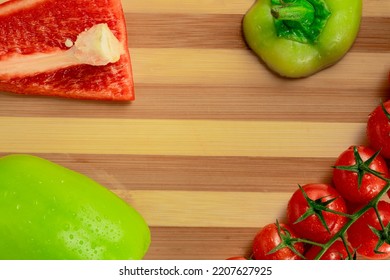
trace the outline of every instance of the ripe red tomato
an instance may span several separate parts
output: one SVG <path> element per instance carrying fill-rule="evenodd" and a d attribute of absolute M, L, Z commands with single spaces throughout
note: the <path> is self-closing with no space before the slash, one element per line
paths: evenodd
<path fill-rule="evenodd" d="M 337 240 L 327 249 L 321 257 L 320 260 L 344 260 L 348 259 L 349 256 L 347 250 L 342 241 L 338 240 Z M 315 258 L 320 252 L 322 248 L 318 246 L 313 246 L 305 253 L 305 258 L 309 260 L 314 260 Z M 353 250 L 349 246 L 348 250 L 351 256 L 353 256 Z"/>
<path fill-rule="evenodd" d="M 277 224 L 269 224 L 263 227 L 256 235 L 253 242 L 253 256 L 255 260 L 291 260 L 302 259 L 300 255 L 304 256 L 303 255 L 304 251 L 304 243 L 295 243 L 294 246 L 296 252 L 293 252 L 290 248 L 286 247 L 282 248 L 274 253 L 268 253 L 283 242 L 283 238 L 286 236 L 293 238 L 297 238 L 296 234 L 295 234 L 291 228 L 284 224 L 279 224 L 280 228 L 280 235 L 279 233 Z M 295 253 L 298 252 L 299 254 Z"/>
<path fill-rule="evenodd" d="M 380 154 L 386 159 L 390 159 L 390 100 L 389 100 L 376 108 L 369 116 L 367 123 L 367 130 L 366 130 L 369 143 L 371 147 L 375 150 L 381 150 Z"/>
<path fill-rule="evenodd" d="M 333 187 L 327 184 L 308 184 L 294 192 L 288 203 L 287 210 L 287 214 L 288 222 L 294 231 L 300 236 L 320 243 L 324 243 L 327 241 L 343 227 L 347 221 L 346 217 L 338 214 L 327 212 L 316 207 L 325 207 L 334 211 L 345 213 L 347 213 L 347 207 L 345 201 Z M 309 215 L 304 219 L 300 221 L 299 220 L 304 214 Z M 309 204 L 314 206 L 310 208 Z M 329 230 L 325 227 L 325 223 Z M 305 193 L 307 197 L 303 194 Z"/>
<path fill-rule="evenodd" d="M 336 189 L 345 199 L 352 203 L 360 204 L 367 203 L 379 193 L 386 184 L 387 182 L 364 170 L 368 168 L 374 172 L 380 173 L 383 177 L 387 178 L 389 177 L 389 173 L 387 165 L 384 159 L 379 154 L 373 159 L 375 152 L 370 148 L 363 146 L 352 146 L 339 155 L 339 156 L 335 163 L 335 167 L 333 171 L 333 181 Z"/>
<path fill-rule="evenodd" d="M 378 209 L 380 218 L 385 229 L 383 230 L 374 209 L 370 209 L 365 213 L 356 221 L 353 223 L 347 231 L 348 240 L 352 247 L 356 248 L 358 254 L 371 259 L 385 259 L 390 257 L 390 227 L 389 223 L 390 219 L 390 203 L 381 200 L 378 204 Z M 378 234 L 382 236 L 383 244 L 377 250 L 383 253 L 376 253 L 374 250 L 378 244 L 379 238 L 377 234 L 375 234 L 372 228 L 379 230 Z"/>

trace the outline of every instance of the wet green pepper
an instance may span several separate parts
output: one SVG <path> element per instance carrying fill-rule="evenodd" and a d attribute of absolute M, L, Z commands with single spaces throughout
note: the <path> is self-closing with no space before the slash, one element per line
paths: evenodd
<path fill-rule="evenodd" d="M 150 242 L 150 232 L 148 226 L 138 212 L 112 192 L 86 176 L 41 158 L 28 155 L 11 155 L 0 158 L 0 259 L 28 260 L 33 259 L 45 260 L 64 259 L 76 260 L 81 259 L 141 259 L 148 249 Z"/>
<path fill-rule="evenodd" d="M 243 21 L 243 30 L 246 41 L 250 48 L 274 71 L 282 76 L 293 78 L 306 77 L 334 64 L 346 54 L 355 40 L 359 30 L 362 12 L 362 0 L 258 0 L 246 14 Z"/>

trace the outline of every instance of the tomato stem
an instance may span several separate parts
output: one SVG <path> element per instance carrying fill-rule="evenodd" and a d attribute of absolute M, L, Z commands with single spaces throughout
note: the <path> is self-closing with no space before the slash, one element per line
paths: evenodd
<path fill-rule="evenodd" d="M 352 166 L 331 166 L 335 168 L 346 170 L 358 173 L 359 183 L 366 172 L 376 176 L 386 182 L 386 184 L 378 194 L 365 205 L 354 213 L 350 214 L 339 212 L 325 207 L 337 198 L 335 198 L 322 202 L 323 197 L 314 201 L 308 197 L 302 187 L 298 185 L 302 192 L 309 206 L 309 208 L 296 222 L 302 221 L 311 215 L 317 215 L 321 219 L 322 215 L 322 211 L 325 211 L 344 216 L 349 219 L 346 223 L 330 240 L 325 243 L 319 243 L 303 238 L 291 238 L 291 234 L 287 231 L 283 233 L 277 220 L 276 223 L 278 226 L 279 235 L 283 244 L 280 244 L 270 252 L 274 252 L 283 248 L 287 247 L 299 256 L 305 258 L 298 251 L 297 253 L 294 244 L 297 243 L 304 243 L 320 247 L 321 249 L 314 259 L 319 260 L 330 247 L 339 239 L 341 239 L 348 253 L 348 259 L 356 259 L 356 248 L 354 248 L 354 252 L 350 252 L 346 236 L 347 230 L 363 215 L 372 208 L 375 210 L 379 222 L 382 230 L 371 228 L 376 235 L 378 235 L 378 243 L 375 249 L 375 253 L 384 253 L 379 251 L 380 246 L 385 242 L 390 244 L 390 223 L 385 227 L 383 223 L 378 208 L 378 203 L 385 194 L 390 191 L 390 179 L 383 177 L 382 173 L 372 170 L 369 166 L 378 155 L 380 151 L 377 152 L 367 160 L 363 161 L 359 154 L 356 145 L 354 149 L 356 164 Z"/>
<path fill-rule="evenodd" d="M 323 215 L 323 211 L 329 212 L 337 215 L 344 216 L 350 219 L 350 215 L 347 213 L 340 212 L 326 207 L 334 201 L 338 199 L 338 197 L 334 197 L 327 200 L 326 201 L 327 196 L 325 196 L 315 200 L 310 199 L 309 197 L 303 188 L 298 184 L 299 189 L 301 190 L 302 194 L 306 201 L 308 205 L 308 207 L 307 211 L 298 218 L 294 223 L 298 223 L 304 220 L 313 215 L 316 215 L 326 230 L 330 233 L 329 227 L 328 226 Z"/>
<path fill-rule="evenodd" d="M 322 0 L 271 0 L 271 14 L 274 19 L 274 24 L 277 35 L 282 38 L 299 42 L 305 44 L 315 44 L 325 27 L 331 14 L 330 10 L 327 6 L 326 1 Z"/>
<path fill-rule="evenodd" d="M 381 106 L 384 113 L 390 122 L 390 114 L 386 109 L 384 104 L 383 103 L 382 101 Z"/>
<path fill-rule="evenodd" d="M 381 173 L 369 167 L 374 160 L 379 155 L 380 151 L 377 151 L 375 154 L 365 161 L 364 162 L 360 155 L 357 146 L 354 146 L 353 150 L 354 150 L 355 165 L 345 166 L 331 166 L 334 168 L 341 170 L 343 170 L 357 173 L 358 177 L 358 188 L 359 190 L 364 176 L 367 172 L 385 181 L 387 181 L 387 179 L 383 177 Z"/>
<path fill-rule="evenodd" d="M 278 220 L 276 220 L 276 223 L 278 234 L 281 240 L 280 244 L 275 247 L 270 251 L 266 254 L 270 254 L 275 253 L 275 252 L 284 248 L 288 248 L 297 255 L 302 258 L 304 258 L 304 256 L 299 252 L 297 250 L 294 246 L 296 242 L 296 238 L 292 238 L 290 232 L 285 228 L 280 225 Z"/>
<path fill-rule="evenodd" d="M 305 243 L 307 244 L 316 246 L 324 248 L 327 245 L 325 244 L 316 242 L 308 239 L 302 238 L 294 238 L 290 240 L 293 244 L 296 243 Z"/>
<path fill-rule="evenodd" d="M 385 227 L 381 218 L 379 211 L 377 207 L 374 207 L 375 212 L 378 219 L 380 225 L 383 231 L 384 229 L 385 231 Z"/>
<path fill-rule="evenodd" d="M 343 235 L 340 237 L 342 241 L 344 246 L 346 249 L 348 255 L 348 259 L 350 260 L 353 259 L 353 255 L 351 255 L 351 253 L 349 249 L 348 243 L 346 239 L 345 235 Z"/>
<path fill-rule="evenodd" d="M 338 239 L 342 239 L 344 243 L 345 235 L 350 226 L 371 208 L 375 209 L 375 211 L 378 211 L 377 208 L 378 203 L 384 194 L 386 194 L 390 189 L 390 180 L 385 178 L 383 178 L 387 183 L 385 187 L 368 203 L 366 205 L 350 216 L 350 220 L 344 225 L 342 229 L 333 236 L 327 243 L 323 244 L 321 251 L 318 254 L 315 258 L 317 260 L 321 258 L 322 256 L 331 245 Z M 378 219 L 382 225 L 382 221 L 378 215 Z M 346 246 L 347 251 L 348 251 L 348 247 Z"/>

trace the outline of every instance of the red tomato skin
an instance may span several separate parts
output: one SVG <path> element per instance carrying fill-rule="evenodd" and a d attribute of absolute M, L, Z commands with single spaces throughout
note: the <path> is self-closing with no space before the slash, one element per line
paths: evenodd
<path fill-rule="evenodd" d="M 344 260 L 348 258 L 348 253 L 342 241 L 338 240 L 337 240 L 327 249 L 321 257 L 320 260 Z M 306 259 L 310 260 L 314 260 L 315 258 L 320 252 L 322 248 L 317 246 L 312 246 L 306 253 L 305 255 Z M 351 255 L 353 252 L 352 248 L 349 247 L 348 249 Z"/>
<path fill-rule="evenodd" d="M 386 159 L 390 159 L 390 121 L 383 110 L 380 104 L 369 116 L 368 118 L 366 131 L 369 144 L 375 151 L 381 150 L 380 155 Z M 383 104 L 387 112 L 390 112 L 390 100 L 383 103 Z"/>
<path fill-rule="evenodd" d="M 385 243 L 378 249 L 384 254 L 378 254 L 374 252 L 374 248 L 375 248 L 378 241 L 378 237 L 373 233 L 369 226 L 371 226 L 379 230 L 381 229 L 381 227 L 374 209 L 371 208 L 356 221 L 353 223 L 347 231 L 348 240 L 353 248 L 357 248 L 357 253 L 369 259 L 385 259 L 390 257 L 390 244 Z M 390 220 L 390 204 L 385 201 L 380 201 L 378 204 L 378 208 L 382 222 L 386 227 Z"/>
<path fill-rule="evenodd" d="M 347 221 L 346 217 L 336 214 L 323 211 L 323 216 L 330 232 L 328 232 L 317 216 L 313 214 L 304 220 L 296 223 L 297 219 L 303 215 L 309 208 L 308 204 L 303 195 L 302 191 L 299 189 L 294 192 L 287 205 L 287 215 L 288 223 L 297 234 L 302 237 L 316 242 L 323 243 L 327 242 L 331 238 L 344 226 Z M 338 212 L 347 213 L 347 207 L 345 201 L 336 190 L 330 184 L 307 184 L 302 187 L 310 199 L 315 200 L 325 197 L 322 201 L 326 201 L 337 197 L 337 199 L 328 205 L 328 208 Z"/>
<path fill-rule="evenodd" d="M 374 175 L 366 173 L 363 177 L 360 189 L 358 187 L 358 173 L 334 168 L 333 171 L 333 182 L 336 189 L 344 199 L 354 204 L 366 204 L 380 192 L 386 184 L 386 182 Z M 351 166 L 356 163 L 354 155 L 354 146 L 352 146 L 340 154 L 334 165 L 337 166 Z M 383 177 L 388 178 L 389 174 L 388 168 L 385 160 L 379 154 L 374 161 L 370 164 L 370 168 L 381 173 Z M 365 161 L 375 154 L 374 150 L 365 146 L 357 146 L 358 152 L 363 161 Z"/>
<path fill-rule="evenodd" d="M 261 229 L 256 235 L 253 242 L 253 259 L 258 260 L 296 260 L 303 259 L 288 248 L 284 248 L 279 250 L 271 254 L 267 254 L 274 248 L 281 243 L 281 239 L 278 233 L 276 224 L 268 224 Z M 281 228 L 286 230 L 290 233 L 293 238 L 297 238 L 296 234 L 293 231 L 287 224 L 280 223 Z M 304 251 L 304 243 L 296 243 L 294 246 L 299 253 L 303 255 Z"/>

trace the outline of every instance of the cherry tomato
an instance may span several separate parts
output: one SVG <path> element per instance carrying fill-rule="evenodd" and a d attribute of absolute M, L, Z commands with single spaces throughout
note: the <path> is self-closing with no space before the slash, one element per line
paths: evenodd
<path fill-rule="evenodd" d="M 282 244 L 289 243 L 289 238 L 297 238 L 296 234 L 293 231 L 290 227 L 282 223 L 278 225 L 274 223 L 275 224 L 269 224 L 263 227 L 256 235 L 253 242 L 253 256 L 255 260 L 291 260 L 302 259 L 304 251 L 304 243 L 296 243 L 292 245 L 295 251 L 295 252 L 288 247 L 281 248 L 275 252 L 269 253 L 274 249 Z"/>
<path fill-rule="evenodd" d="M 366 130 L 369 143 L 371 147 L 375 150 L 381 150 L 380 154 L 386 159 L 390 159 L 390 100 L 378 106 L 369 116 L 367 123 L 367 130 Z"/>
<path fill-rule="evenodd" d="M 339 155 L 339 156 L 335 163 L 335 167 L 333 171 L 333 181 L 336 189 L 345 199 L 352 203 L 360 204 L 367 203 L 379 193 L 386 184 L 386 181 L 382 180 L 376 175 L 369 173 L 367 169 L 384 177 L 389 178 L 388 168 L 384 159 L 379 155 L 374 156 L 376 154 L 372 149 L 365 146 L 352 146 Z"/>
<path fill-rule="evenodd" d="M 327 249 L 321 257 L 320 260 L 345 260 L 349 258 L 349 256 L 346 248 L 342 241 L 338 240 L 337 240 Z M 318 254 L 319 254 L 322 248 L 318 246 L 313 246 L 305 253 L 305 258 L 309 260 L 314 260 Z M 353 257 L 353 252 L 352 248 L 348 248 L 351 257 Z"/>
<path fill-rule="evenodd" d="M 356 248 L 358 254 L 371 259 L 385 259 L 390 257 L 390 227 L 389 223 L 390 219 L 390 204 L 385 201 L 380 201 L 378 204 L 378 210 L 380 218 L 384 228 L 383 229 L 378 219 L 378 217 L 374 209 L 370 209 L 351 225 L 347 232 L 348 240 L 352 247 Z M 381 239 L 383 243 L 377 250 L 382 253 L 376 253 L 375 250 Z M 379 236 L 383 236 L 380 240 Z"/>
<path fill-rule="evenodd" d="M 336 213 L 332 213 L 322 210 L 324 207 L 331 210 L 343 213 L 347 213 L 347 207 L 345 201 L 333 187 L 327 184 L 307 184 L 294 192 L 288 203 L 287 210 L 287 214 L 288 222 L 294 231 L 300 236 L 320 243 L 324 243 L 327 241 L 343 227 L 347 221 L 346 217 Z"/>

